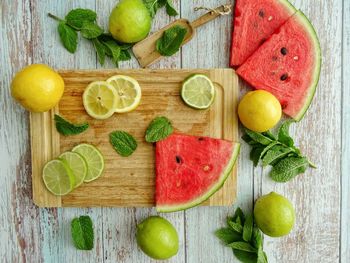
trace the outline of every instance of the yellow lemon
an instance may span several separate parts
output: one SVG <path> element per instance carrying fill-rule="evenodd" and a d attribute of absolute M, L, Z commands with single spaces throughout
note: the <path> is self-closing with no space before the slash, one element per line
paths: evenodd
<path fill-rule="evenodd" d="M 255 90 L 247 93 L 241 100 L 238 107 L 238 113 L 240 120 L 245 127 L 253 131 L 258 132 L 263 132 L 267 131 L 272 128 L 278 123 L 281 118 L 282 114 L 282 109 L 280 104 L 276 97 L 270 93 L 266 91 L 262 90 Z"/>
<path fill-rule="evenodd" d="M 61 98 L 64 91 L 64 82 L 61 76 L 48 66 L 41 64 L 34 64 L 26 67 L 16 74 L 11 84 L 11 93 L 14 99 L 15 99 L 26 109 L 33 112 L 44 112 L 49 110 L 57 104 Z"/>

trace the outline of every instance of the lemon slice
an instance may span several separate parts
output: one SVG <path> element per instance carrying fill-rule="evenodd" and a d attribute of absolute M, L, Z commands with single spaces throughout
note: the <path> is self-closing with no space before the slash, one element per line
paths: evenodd
<path fill-rule="evenodd" d="M 182 86 L 181 92 L 181 96 L 184 101 L 187 105 L 196 109 L 206 109 L 210 107 L 214 100 L 215 96 L 215 88 L 211 80 L 207 76 L 200 74 L 195 74 L 185 80 Z"/>
<path fill-rule="evenodd" d="M 102 175 L 104 168 L 104 160 L 103 156 L 99 150 L 95 147 L 93 145 L 87 144 L 81 144 L 74 147 L 72 151 L 77 153 L 81 155 L 83 157 L 87 164 L 88 168 L 87 174 L 84 180 L 84 182 L 90 182 L 98 178 Z"/>
<path fill-rule="evenodd" d="M 107 82 L 113 86 L 116 91 L 117 95 L 119 98 L 117 105 L 114 112 L 121 113 L 130 112 L 136 108 L 139 104 L 142 96 L 141 92 L 141 88 L 138 82 L 134 79 L 130 77 L 122 75 L 116 75 L 109 78 Z"/>
<path fill-rule="evenodd" d="M 75 177 L 75 184 L 74 188 L 76 188 L 82 184 L 83 183 L 88 171 L 88 167 L 87 164 L 84 159 L 80 154 L 73 152 L 65 152 L 59 156 L 59 159 L 64 159 L 67 163 L 71 169 Z"/>
<path fill-rule="evenodd" d="M 68 165 L 64 160 L 55 159 L 50 161 L 44 166 L 42 175 L 44 183 L 49 191 L 55 195 L 65 195 L 72 191 L 74 187 L 75 183 L 75 178 L 72 171 Z"/>
<path fill-rule="evenodd" d="M 115 90 L 111 85 L 104 81 L 95 81 L 88 85 L 85 90 L 83 94 L 83 101 L 84 107 L 88 114 L 92 117 L 98 119 L 106 119 L 112 116 L 119 101 L 117 94 Z"/>

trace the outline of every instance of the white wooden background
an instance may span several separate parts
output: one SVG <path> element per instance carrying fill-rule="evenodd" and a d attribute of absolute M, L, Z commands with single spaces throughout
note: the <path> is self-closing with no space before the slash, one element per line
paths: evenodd
<path fill-rule="evenodd" d="M 87 41 L 82 40 L 76 54 L 71 55 L 60 45 L 56 29 L 57 23 L 46 16 L 49 11 L 62 17 L 72 8 L 81 7 L 96 10 L 100 23 L 106 25 L 111 8 L 115 5 L 115 0 L 94 1 L 90 0 L 61 1 L 51 0 L 0 0 L 0 7 L 0 201 L 0 262 L 152 262 L 139 251 L 135 242 L 135 224 L 144 218 L 155 213 L 154 209 L 126 209 L 104 208 L 82 209 L 40 209 L 34 206 L 31 197 L 31 172 L 28 113 L 11 100 L 9 84 L 16 71 L 31 63 L 45 63 L 55 68 L 76 68 L 85 69 L 100 68 L 92 47 Z M 347 79 L 350 75 L 350 0 L 292 0 L 294 4 L 302 9 L 313 23 L 319 35 L 323 52 L 323 63 L 320 83 L 313 103 L 305 118 L 291 130 L 302 150 L 319 166 L 318 170 L 311 170 L 287 184 L 277 184 L 268 179 L 267 172 L 259 168 L 254 169 L 248 158 L 248 147 L 244 143 L 239 161 L 239 187 L 237 204 L 248 210 L 258 196 L 274 190 L 288 197 L 296 205 L 297 223 L 292 233 L 286 237 L 277 239 L 266 238 L 265 247 L 270 262 L 350 262 L 350 194 L 349 190 L 350 184 L 350 83 Z M 226 217 L 234 208 L 209 208 L 199 207 L 188 211 L 165 215 L 176 227 L 180 236 L 180 249 L 178 255 L 168 262 L 189 262 L 193 263 L 236 262 L 230 249 L 223 247 L 213 235 L 214 230 L 224 225 Z M 231 26 L 231 17 L 223 17 L 198 30 L 198 35 L 175 56 L 153 66 L 157 68 L 204 68 L 227 67 L 228 63 Z M 89 214 L 94 221 L 96 237 L 95 249 L 90 252 L 77 251 L 72 245 L 70 234 L 70 222 L 72 218 L 84 214 Z M 196 6 L 214 7 L 234 0 L 174 0 L 175 5 L 183 18 L 195 19 L 200 14 L 193 11 Z M 157 14 L 153 24 L 153 31 L 174 20 L 162 11 Z M 138 64 L 134 61 L 122 63 L 122 68 L 137 68 Z M 105 68 L 112 68 L 113 64 L 106 64 Z"/>

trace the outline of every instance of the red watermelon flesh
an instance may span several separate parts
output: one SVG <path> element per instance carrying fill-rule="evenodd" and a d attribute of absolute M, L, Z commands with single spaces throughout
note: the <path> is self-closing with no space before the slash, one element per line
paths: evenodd
<path fill-rule="evenodd" d="M 286 0 L 236 0 L 235 15 L 233 25 L 233 29 L 231 51 L 230 65 L 233 67 L 241 65 L 246 59 L 284 23 L 296 12 L 295 8 Z"/>
<path fill-rule="evenodd" d="M 282 106 L 284 113 L 299 121 L 303 116 L 307 110 L 312 100 L 319 78 L 321 63 L 321 52 L 318 39 L 312 25 L 300 10 L 292 17 L 261 46 L 236 72 L 252 86 L 257 89 L 262 89 L 270 92 L 278 98 Z"/>
<path fill-rule="evenodd" d="M 170 212 L 182 210 L 198 205 L 207 199 L 219 189 L 231 173 L 233 167 L 239 151 L 239 144 L 228 141 L 206 137 L 200 137 L 178 134 L 174 134 L 163 140 L 156 143 L 156 203 L 157 211 L 162 212 Z"/>

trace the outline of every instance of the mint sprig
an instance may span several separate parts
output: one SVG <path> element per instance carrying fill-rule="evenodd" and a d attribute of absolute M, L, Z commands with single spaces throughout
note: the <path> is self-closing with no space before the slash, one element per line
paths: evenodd
<path fill-rule="evenodd" d="M 279 128 L 277 135 L 275 135 L 270 132 L 259 133 L 246 129 L 242 139 L 248 143 L 252 148 L 250 154 L 250 158 L 256 167 L 261 160 L 263 166 L 269 165 L 273 167 L 269 175 L 271 179 L 277 182 L 286 182 L 292 179 L 298 175 L 304 173 L 308 167 L 316 168 L 314 164 L 308 160 L 294 144 L 294 140 L 289 133 L 289 128 L 292 122 L 290 121 L 286 121 Z"/>
<path fill-rule="evenodd" d="M 73 241 L 74 244 L 77 249 L 84 250 L 92 250 L 94 245 L 94 239 L 93 224 L 91 218 L 88 216 L 81 216 L 78 218 L 74 218 L 71 223 L 71 233 Z"/>
<path fill-rule="evenodd" d="M 145 140 L 148 142 L 153 143 L 164 139 L 170 135 L 172 134 L 173 130 L 171 123 L 167 118 L 162 116 L 163 117 L 158 117 L 153 120 L 148 127 L 146 131 Z"/>
<path fill-rule="evenodd" d="M 75 135 L 79 134 L 85 131 L 89 128 L 89 124 L 88 123 L 78 124 L 74 124 L 66 120 L 60 116 L 56 114 L 55 114 L 54 118 L 57 131 L 64 136 Z"/>
<path fill-rule="evenodd" d="M 165 7 L 166 9 L 167 14 L 170 16 L 177 16 L 178 14 L 178 13 L 174 7 L 172 1 L 173 0 L 143 0 L 144 3 L 146 7 L 149 11 L 152 18 L 154 18 L 154 17 L 159 9 Z"/>
<path fill-rule="evenodd" d="M 187 33 L 187 29 L 177 25 L 170 28 L 165 31 L 164 32 L 161 38 L 157 40 L 156 45 L 156 50 L 163 56 L 171 56 L 178 52 L 184 40 Z"/>
<path fill-rule="evenodd" d="M 126 132 L 122 131 L 115 131 L 111 133 L 110 134 L 110 142 L 114 149 L 115 149 L 117 153 L 124 157 L 128 157 L 129 156 L 135 151 L 137 147 L 137 143 L 133 136 Z"/>
<path fill-rule="evenodd" d="M 228 217 L 227 222 L 228 227 L 223 228 L 219 229 L 214 234 L 221 240 L 224 245 L 233 249 L 233 252 L 237 259 L 244 263 L 267 263 L 267 258 L 265 253 L 263 250 L 263 234 L 255 224 L 253 215 L 249 214 L 250 215 L 245 216 L 242 210 L 238 207 L 235 212 L 233 217 Z"/>
<path fill-rule="evenodd" d="M 60 39 L 64 47 L 71 53 L 75 53 L 78 45 L 78 32 L 80 32 L 82 37 L 92 42 L 93 45 L 96 51 L 98 60 L 101 65 L 104 65 L 106 56 L 110 58 L 118 68 L 119 61 L 126 61 L 132 59 L 129 50 L 132 46 L 128 44 L 122 44 L 118 42 L 109 34 L 104 32 L 102 28 L 96 23 L 97 15 L 95 12 L 89 9 L 83 9 L 79 8 L 70 11 L 65 17 L 65 19 L 60 18 L 50 13 L 48 15 L 59 22 L 58 29 Z"/>

